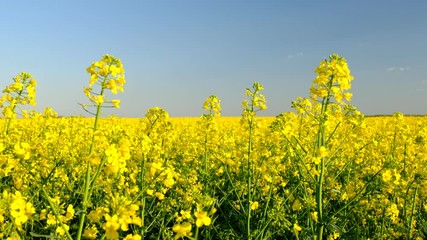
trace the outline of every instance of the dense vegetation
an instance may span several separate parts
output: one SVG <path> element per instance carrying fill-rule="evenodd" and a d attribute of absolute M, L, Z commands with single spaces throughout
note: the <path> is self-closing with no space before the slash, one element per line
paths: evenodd
<path fill-rule="evenodd" d="M 68 117 L 60 119 L 50 107 L 43 113 L 23 111 L 23 118 L 15 118 L 20 105 L 35 104 L 35 81 L 29 73 L 20 73 L 5 90 L 1 100 L 4 116 L 0 142 L 0 239 L 58 238 L 63 239 L 343 239 L 427 239 L 427 134 L 425 117 L 405 117 L 398 112 L 391 117 L 374 117 L 366 119 L 355 107 L 348 104 L 352 78 L 345 59 L 335 55 L 320 63 L 308 98 L 297 98 L 292 104 L 295 111 L 281 114 L 274 118 L 257 118 L 257 112 L 267 108 L 267 100 L 262 94 L 263 86 L 257 82 L 247 89 L 241 117 L 231 118 L 221 117 L 220 99 L 210 95 L 202 105 L 206 112 L 200 118 L 186 119 L 170 119 L 167 112 L 160 108 L 151 108 L 142 119 L 101 118 L 102 107 L 120 107 L 120 100 L 108 98 L 124 89 L 125 80 L 123 67 L 119 59 L 107 55 L 87 69 L 90 76 L 89 86 L 84 89 L 90 104 L 82 104 L 83 109 L 93 114 L 93 118 Z"/>

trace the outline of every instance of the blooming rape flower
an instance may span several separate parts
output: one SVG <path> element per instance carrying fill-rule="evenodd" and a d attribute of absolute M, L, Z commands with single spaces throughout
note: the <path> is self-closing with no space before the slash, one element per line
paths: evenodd
<path fill-rule="evenodd" d="M 295 232 L 299 232 L 303 229 L 298 225 L 298 222 L 295 222 L 293 225 L 293 229 Z"/>
<path fill-rule="evenodd" d="M 97 105 L 102 105 L 104 101 L 104 97 L 103 95 L 100 95 L 92 97 L 92 101 Z"/>
<path fill-rule="evenodd" d="M 55 232 L 59 234 L 60 236 L 64 236 L 65 234 L 65 233 L 69 231 L 69 226 L 66 224 L 62 224 L 62 225 L 57 227 Z"/>
<path fill-rule="evenodd" d="M 152 189 L 147 189 L 146 191 L 147 195 L 152 196 L 154 194 L 154 190 Z"/>
<path fill-rule="evenodd" d="M 387 169 L 386 171 L 382 173 L 382 178 L 383 182 L 388 182 L 390 181 L 392 177 L 392 173 L 391 170 Z"/>
<path fill-rule="evenodd" d="M 100 207 L 97 208 L 89 213 L 88 215 L 88 219 L 92 222 L 94 223 L 99 222 L 106 211 L 104 208 Z"/>
<path fill-rule="evenodd" d="M 127 240 L 140 240 L 142 239 L 140 235 L 138 234 L 132 235 L 134 234 L 129 234 L 124 238 L 122 239 Z"/>
<path fill-rule="evenodd" d="M 15 224 L 19 227 L 30 219 L 35 212 L 35 208 L 33 206 L 30 202 L 26 202 L 25 197 L 23 197 L 19 191 L 16 191 L 12 196 L 12 201 L 10 205 L 11 216 L 13 217 Z"/>
<path fill-rule="evenodd" d="M 119 220 L 117 215 L 109 216 L 111 215 L 107 214 L 104 216 L 106 221 L 103 225 L 103 227 L 105 231 L 105 236 L 108 238 L 113 239 L 117 239 L 119 236 L 117 230 L 120 229 L 120 225 Z"/>
<path fill-rule="evenodd" d="M 160 192 L 156 192 L 155 195 L 159 200 L 163 200 L 164 198 L 164 194 Z"/>
<path fill-rule="evenodd" d="M 191 231 L 192 227 L 191 223 L 187 222 L 186 222 L 182 224 L 175 224 L 172 229 L 176 234 L 174 238 L 175 240 L 180 238 L 187 237 L 191 236 Z"/>
<path fill-rule="evenodd" d="M 313 100 L 317 100 L 318 97 L 323 98 L 327 98 L 333 96 L 337 103 L 341 104 L 343 98 L 348 101 L 350 100 L 352 95 L 343 91 L 345 91 L 351 88 L 351 81 L 353 80 L 353 76 L 350 75 L 350 71 L 347 64 L 346 60 L 336 54 L 332 54 L 329 58 L 329 60 L 322 61 L 315 71 L 317 75 L 313 82 L 310 90 L 310 94 Z"/>
<path fill-rule="evenodd" d="M 106 102 L 112 104 L 112 107 L 119 108 L 120 106 L 120 101 L 116 99 L 109 101 L 106 97 L 104 90 L 109 89 L 112 94 L 117 94 L 119 90 L 122 92 L 124 91 L 123 87 L 125 83 L 124 72 L 123 65 L 119 59 L 107 54 L 103 56 L 101 60 L 97 62 L 93 62 L 90 67 L 87 68 L 87 71 L 90 75 L 89 86 L 83 89 L 84 94 L 87 96 L 92 103 L 99 108 Z M 101 88 L 98 93 L 93 93 L 93 86 L 97 84 Z M 87 112 L 88 111 L 85 106 L 84 108 Z"/>
<path fill-rule="evenodd" d="M 30 157 L 30 146 L 29 144 L 25 142 L 21 142 L 14 145 L 14 153 L 19 156 L 22 156 L 23 159 L 28 160 Z"/>
<path fill-rule="evenodd" d="M 196 226 L 200 228 L 200 227 L 204 226 L 208 226 L 210 225 L 212 221 L 210 217 L 209 217 L 207 212 L 202 210 L 199 206 L 194 214 L 196 218 Z"/>
<path fill-rule="evenodd" d="M 323 146 L 321 146 L 317 151 L 317 156 L 321 158 L 323 158 L 327 156 L 328 154 L 328 153 L 327 149 Z"/>
<path fill-rule="evenodd" d="M 394 203 L 390 205 L 386 210 L 385 216 L 389 216 L 393 223 L 397 223 L 399 221 L 398 217 L 399 215 L 399 211 L 397 207 L 397 204 Z"/>
<path fill-rule="evenodd" d="M 328 236 L 328 240 L 334 240 L 339 238 L 340 236 L 341 235 L 337 232 L 332 232 L 334 233 Z"/>
<path fill-rule="evenodd" d="M 205 101 L 203 105 L 203 109 L 208 110 L 210 115 L 215 116 L 215 117 L 220 116 L 222 108 L 221 110 L 221 108 L 220 101 L 217 96 L 213 95 L 210 95 Z"/>
<path fill-rule="evenodd" d="M 120 108 L 120 100 L 118 99 L 114 99 L 116 100 L 111 100 L 111 102 L 115 108 Z"/>
<path fill-rule="evenodd" d="M 90 239 L 96 239 L 98 232 L 98 231 L 95 225 L 94 225 L 89 228 L 85 228 L 83 235 L 83 237 Z"/>
<path fill-rule="evenodd" d="M 316 211 L 314 212 L 312 212 L 311 215 L 312 219 L 316 222 L 318 222 L 318 212 Z"/>
<path fill-rule="evenodd" d="M 67 208 L 66 215 L 63 221 L 65 221 L 65 222 L 70 220 L 73 219 L 75 212 L 73 206 L 74 205 L 69 204 Z"/>
<path fill-rule="evenodd" d="M 292 206 L 292 210 L 295 211 L 301 210 L 302 206 L 301 203 L 299 199 L 296 199 L 293 204 Z"/>
<path fill-rule="evenodd" d="M 258 201 L 252 202 L 251 200 L 251 207 L 250 205 L 251 210 L 254 210 L 258 209 L 259 205 Z"/>

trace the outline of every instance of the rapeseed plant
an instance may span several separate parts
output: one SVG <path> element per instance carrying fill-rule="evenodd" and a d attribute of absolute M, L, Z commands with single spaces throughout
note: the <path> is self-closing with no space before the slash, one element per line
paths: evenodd
<path fill-rule="evenodd" d="M 102 107 L 103 107 L 106 100 L 105 90 L 109 90 L 116 95 L 118 90 L 124 92 L 123 87 L 126 81 L 125 81 L 123 65 L 119 59 L 107 54 L 103 56 L 101 60 L 97 62 L 93 62 L 90 67 L 87 68 L 87 71 L 90 75 L 89 86 L 84 88 L 84 92 L 85 94 L 96 109 L 96 113 L 93 113 L 87 110 L 87 106 L 82 104 L 83 108 L 88 112 L 94 114 L 95 120 L 93 127 L 93 132 L 89 152 L 90 157 L 93 153 L 95 140 L 98 129 L 98 123 L 100 116 Z M 82 213 L 80 216 L 80 220 L 77 235 L 77 239 L 80 240 L 84 228 L 86 213 L 89 206 L 92 192 L 100 172 L 108 160 L 104 159 L 97 166 L 94 175 L 92 176 L 91 164 L 89 160 L 86 169 L 86 174 L 84 182 L 84 190 L 82 202 Z M 110 166 L 113 165 L 113 172 L 117 172 L 116 168 L 118 158 L 116 162 L 112 163 L 113 160 L 110 157 Z M 114 100 L 108 102 L 115 107 L 118 107 L 118 100 Z M 99 86 L 99 92 L 94 92 L 93 87 L 95 85 Z"/>
<path fill-rule="evenodd" d="M 12 79 L 14 81 L 3 90 L 3 94 L 0 100 L 0 108 L 3 108 L 2 114 L 7 118 L 7 122 L 5 129 L 6 134 L 8 134 L 11 126 L 12 119 L 16 118 L 16 108 L 20 105 L 24 105 L 29 104 L 34 106 L 36 103 L 35 99 L 36 97 L 36 88 L 37 82 L 30 73 L 22 72 Z"/>

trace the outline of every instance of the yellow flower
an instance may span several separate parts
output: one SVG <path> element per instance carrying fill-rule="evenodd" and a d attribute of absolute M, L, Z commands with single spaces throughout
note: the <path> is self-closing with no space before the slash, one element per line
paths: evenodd
<path fill-rule="evenodd" d="M 120 225 L 119 220 L 117 215 L 109 216 L 111 215 L 107 214 L 105 216 L 106 223 L 103 224 L 103 227 L 105 231 L 105 236 L 108 238 L 114 239 L 118 239 L 119 235 L 117 231 L 120 227 Z"/>
<path fill-rule="evenodd" d="M 59 234 L 60 236 L 64 236 L 67 231 L 68 233 L 69 227 L 69 226 L 65 224 L 61 225 L 63 226 L 59 226 L 57 227 L 55 232 Z"/>
<path fill-rule="evenodd" d="M 15 154 L 20 156 L 25 160 L 31 159 L 30 158 L 30 150 L 31 152 L 30 146 L 29 144 L 25 142 L 21 142 L 14 145 L 14 152 Z"/>
<path fill-rule="evenodd" d="M 313 157 L 312 160 L 313 163 L 317 165 L 321 163 L 321 158 L 319 157 Z"/>
<path fill-rule="evenodd" d="M 182 218 L 185 219 L 190 219 L 191 217 L 191 211 L 189 210 L 190 211 L 181 210 L 180 213 Z"/>
<path fill-rule="evenodd" d="M 296 222 L 293 224 L 293 228 L 294 232 L 299 232 L 303 229 L 298 225 L 298 222 Z"/>
<path fill-rule="evenodd" d="M 119 68 L 115 65 L 110 66 L 110 69 L 109 69 L 112 76 L 114 77 L 116 76 L 121 72 L 120 68 Z"/>
<path fill-rule="evenodd" d="M 93 212 L 92 210 L 88 215 L 89 222 L 90 221 L 94 223 L 100 222 L 100 221 L 102 217 L 105 212 L 105 210 L 101 207 L 96 208 Z"/>
<path fill-rule="evenodd" d="M 98 80 L 99 79 L 97 74 L 94 73 L 90 75 L 89 86 L 91 86 L 97 82 Z"/>
<path fill-rule="evenodd" d="M 397 205 L 394 203 L 390 205 L 386 210 L 386 211 L 385 215 L 389 217 L 391 218 L 389 219 L 391 219 L 393 223 L 397 223 L 399 220 L 398 215 L 399 217 L 399 211 Z"/>
<path fill-rule="evenodd" d="M 312 212 L 311 215 L 312 219 L 316 222 L 318 222 L 318 212 L 316 211 L 314 212 Z"/>
<path fill-rule="evenodd" d="M 83 91 L 86 96 L 88 97 L 92 96 L 91 95 L 92 88 L 90 87 L 84 87 Z"/>
<path fill-rule="evenodd" d="M 175 179 L 174 181 L 173 176 L 168 177 L 170 176 L 168 176 L 164 181 L 165 182 L 163 182 L 166 187 L 171 188 L 175 183 Z"/>
<path fill-rule="evenodd" d="M 115 108 L 120 108 L 120 100 L 116 99 L 115 100 L 111 100 L 111 102 Z"/>
<path fill-rule="evenodd" d="M 46 223 L 49 225 L 56 225 L 57 223 L 56 217 L 52 214 L 50 213 L 48 214 L 47 215 L 47 219 Z"/>
<path fill-rule="evenodd" d="M 352 93 L 347 92 L 343 94 L 343 96 L 346 101 L 351 101 L 352 95 Z"/>
<path fill-rule="evenodd" d="M 10 207 L 10 213 L 14 220 L 15 224 L 19 227 L 30 219 L 35 212 L 35 209 L 31 203 L 27 202 L 26 201 L 19 191 L 17 191 L 12 197 L 12 201 Z"/>
<path fill-rule="evenodd" d="M 208 226 L 210 225 L 212 220 L 211 219 L 206 211 L 203 211 L 198 207 L 197 211 L 194 214 L 196 218 L 196 226 L 200 228 L 200 227 L 204 226 Z"/>
<path fill-rule="evenodd" d="M 126 82 L 125 78 L 122 76 L 120 76 L 116 79 L 117 83 L 119 83 L 118 87 L 121 87 L 119 86 L 123 87 L 123 86 Z M 123 92 L 123 88 L 119 89 L 121 88 L 118 89 Z"/>
<path fill-rule="evenodd" d="M 146 191 L 147 195 L 152 196 L 154 194 L 154 190 L 152 189 L 147 189 Z"/>
<path fill-rule="evenodd" d="M 385 181 L 385 183 L 390 181 L 392 177 L 392 173 L 391 170 L 387 169 L 389 170 L 386 170 L 386 171 L 382 173 L 382 179 L 384 183 Z"/>
<path fill-rule="evenodd" d="M 205 101 L 203 105 L 203 109 L 208 110 L 210 115 L 216 116 L 220 116 L 221 112 L 221 108 L 220 101 L 217 96 L 213 95 L 210 95 Z"/>
<path fill-rule="evenodd" d="M 323 146 L 321 146 L 317 151 L 317 156 L 321 158 L 325 157 L 329 154 L 328 153 L 327 149 Z"/>
<path fill-rule="evenodd" d="M 329 60 L 322 61 L 315 71 L 317 75 L 313 82 L 310 92 L 312 99 L 317 100 L 318 97 L 324 98 L 328 97 L 333 96 L 338 104 L 343 104 L 342 100 L 343 98 L 349 102 L 351 98 L 351 93 L 344 93 L 343 91 L 349 90 L 351 86 L 350 82 L 353 80 L 353 76 L 350 75 L 350 71 L 347 64 L 346 60 L 336 54 L 332 54 L 329 58 Z"/>
<path fill-rule="evenodd" d="M 159 200 L 163 200 L 164 198 L 164 194 L 159 192 L 156 192 L 155 195 Z"/>
<path fill-rule="evenodd" d="M 139 234 L 133 235 L 134 234 L 129 234 L 123 239 L 126 240 L 141 240 L 142 238 Z"/>
<path fill-rule="evenodd" d="M 175 224 L 172 229 L 176 234 L 174 238 L 175 240 L 180 238 L 187 237 L 191 236 L 191 232 L 192 226 L 190 223 L 186 222 L 187 223 L 179 224 Z"/>
<path fill-rule="evenodd" d="M 102 95 L 97 95 L 99 96 L 94 96 L 92 97 L 92 101 L 97 105 L 102 105 L 104 101 L 104 96 Z"/>
<path fill-rule="evenodd" d="M 340 234 L 336 232 L 333 232 L 333 234 L 328 236 L 328 240 L 334 240 L 339 238 L 340 236 Z"/>
<path fill-rule="evenodd" d="M 299 200 L 300 199 L 296 199 L 293 204 L 292 206 L 292 210 L 295 211 L 301 210 L 302 206 Z"/>
<path fill-rule="evenodd" d="M 4 214 L 5 214 L 5 210 L 0 208 L 0 224 L 3 224 L 5 219 Z"/>
<path fill-rule="evenodd" d="M 251 200 L 251 205 L 250 206 L 251 210 L 255 210 L 258 209 L 259 205 L 258 201 L 252 202 Z"/>
<path fill-rule="evenodd" d="M 245 100 L 242 102 L 242 106 L 246 108 L 247 106 L 248 108 L 248 104 L 249 105 L 247 100 Z"/>
<path fill-rule="evenodd" d="M 67 208 L 66 216 L 65 217 L 65 221 L 69 221 L 69 220 L 73 219 L 75 211 L 74 210 L 72 205 L 70 203 Z"/>
<path fill-rule="evenodd" d="M 98 231 L 95 225 L 94 225 L 90 228 L 85 228 L 83 235 L 84 238 L 92 239 L 96 239 L 98 232 Z"/>

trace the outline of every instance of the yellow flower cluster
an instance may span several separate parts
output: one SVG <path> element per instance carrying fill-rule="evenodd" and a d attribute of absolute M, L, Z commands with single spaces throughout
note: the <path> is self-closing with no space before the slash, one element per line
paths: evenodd
<path fill-rule="evenodd" d="M 62 204 L 62 206 L 58 204 L 60 200 L 61 199 L 55 198 L 57 199 L 51 199 L 52 202 L 59 206 L 60 211 L 59 213 L 55 213 L 55 211 L 50 208 L 46 209 L 43 209 L 40 213 L 39 221 L 40 220 L 46 220 L 47 227 L 51 227 L 55 229 L 55 233 L 59 235 L 59 236 L 63 236 L 68 232 L 70 228 L 67 224 L 67 222 L 69 222 L 74 218 L 75 212 L 73 205 L 69 204 L 66 209 Z M 60 215 L 55 215 L 58 214 Z"/>
<path fill-rule="evenodd" d="M 217 96 L 213 95 L 210 95 L 205 101 L 203 105 L 203 109 L 208 110 L 210 115 L 217 117 L 219 117 L 221 114 L 221 108 L 220 101 Z"/>
<path fill-rule="evenodd" d="M 87 71 L 90 75 L 89 86 L 84 88 L 84 93 L 95 106 L 101 106 L 105 102 L 111 103 L 113 107 L 118 108 L 120 107 L 120 100 L 114 99 L 107 102 L 106 97 L 104 90 L 109 89 L 112 94 L 117 94 L 119 91 L 124 92 L 124 85 L 126 82 L 124 74 L 124 69 L 120 59 L 119 59 L 107 54 L 108 55 L 104 55 L 100 61 L 94 62 L 87 69 Z M 92 86 L 97 85 L 100 87 L 100 91 L 96 94 Z M 84 104 L 83 107 L 87 107 Z"/>
<path fill-rule="evenodd" d="M 23 229 L 23 225 L 32 219 L 35 213 L 35 209 L 32 203 L 27 201 L 26 197 L 22 195 L 20 191 L 15 191 L 15 193 L 11 193 L 6 190 L 4 190 L 0 197 L 0 237 L 3 238 L 6 236 L 5 233 L 9 232 L 13 233 L 11 235 L 15 234 Z M 7 222 L 13 221 L 13 228 L 8 228 Z"/>
<path fill-rule="evenodd" d="M 181 210 L 179 214 L 177 213 L 175 214 L 176 218 L 176 222 L 172 229 L 175 234 L 174 239 L 177 239 L 185 237 L 191 237 L 193 233 L 192 232 L 192 224 L 195 224 L 197 231 L 204 226 L 208 227 L 212 224 L 212 220 L 211 216 L 216 213 L 217 209 L 213 207 L 214 201 L 209 197 L 205 196 L 200 200 L 202 201 L 196 204 L 196 208 L 193 215 L 191 215 L 191 210 L 187 211 Z"/>
<path fill-rule="evenodd" d="M 267 109 L 266 100 L 264 95 L 259 92 L 265 89 L 264 88 L 260 83 L 256 82 L 254 84 L 253 82 L 252 90 L 248 88 L 246 90 L 246 94 L 249 98 L 249 100 L 245 100 L 242 102 L 242 106 L 251 111 L 254 111 L 263 110 Z"/>
<path fill-rule="evenodd" d="M 130 158 L 130 144 L 128 140 L 123 140 L 120 144 L 119 148 L 118 146 L 117 148 L 116 144 L 111 144 L 105 151 L 106 159 L 107 159 L 105 172 L 109 174 L 122 174 L 122 173 L 127 171 L 126 167 L 126 163 Z"/>
<path fill-rule="evenodd" d="M 20 72 L 17 76 L 13 78 L 13 82 L 9 85 L 3 90 L 3 94 L 0 100 L 0 108 L 4 108 L 2 112 L 5 117 L 10 119 L 16 117 L 15 110 L 18 105 L 24 105 L 28 104 L 33 105 L 37 105 L 35 100 L 36 96 L 36 89 L 37 83 L 31 74 L 24 72 Z"/>
<path fill-rule="evenodd" d="M 351 81 L 353 80 L 353 76 L 350 75 L 350 71 L 347 64 L 346 60 L 336 54 L 332 54 L 329 58 L 329 60 L 322 61 L 315 71 L 317 77 L 313 81 L 313 83 L 310 89 L 310 95 L 313 100 L 318 100 L 318 98 L 327 98 L 334 97 L 338 104 L 343 103 L 343 98 L 347 101 L 351 101 L 352 94 L 346 91 L 351 88 Z"/>

